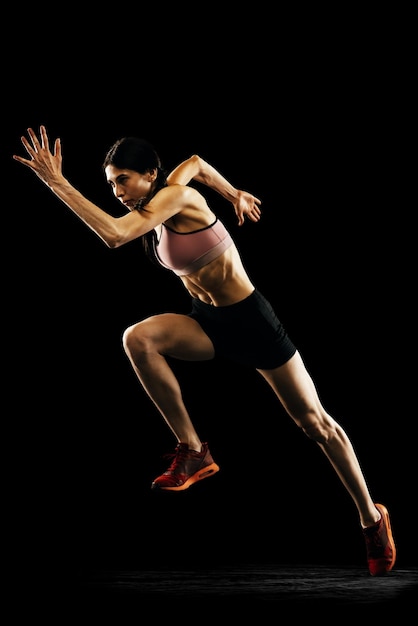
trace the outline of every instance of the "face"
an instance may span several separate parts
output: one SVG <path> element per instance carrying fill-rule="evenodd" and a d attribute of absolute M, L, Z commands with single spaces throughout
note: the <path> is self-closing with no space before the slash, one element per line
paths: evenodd
<path fill-rule="evenodd" d="M 106 178 L 111 187 L 114 194 L 130 211 L 134 210 L 137 203 L 149 194 L 156 177 L 156 170 L 142 174 L 130 169 L 119 169 L 112 165 L 108 165 L 105 169 Z"/>

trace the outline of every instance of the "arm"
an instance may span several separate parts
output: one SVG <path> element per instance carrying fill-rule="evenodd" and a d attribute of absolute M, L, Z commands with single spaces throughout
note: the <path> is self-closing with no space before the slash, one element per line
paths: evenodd
<path fill-rule="evenodd" d="M 167 177 L 168 184 L 176 184 L 187 185 L 193 179 L 213 189 L 233 204 L 238 220 L 238 224 L 243 225 L 245 216 L 253 222 L 259 221 L 261 214 L 260 207 L 261 201 L 250 193 L 235 188 L 216 170 L 209 164 L 197 155 L 193 155 L 188 159 L 179 164 Z"/>
<path fill-rule="evenodd" d="M 40 141 L 33 130 L 29 127 L 28 132 L 32 145 L 25 137 L 21 138 L 23 144 L 30 157 L 30 160 L 16 155 L 13 158 L 31 169 L 50 190 L 63 202 L 110 248 L 115 248 L 143 235 L 161 222 L 161 214 L 174 214 L 173 201 L 168 197 L 166 203 L 159 203 L 160 217 L 157 211 L 142 212 L 136 211 L 130 212 L 124 216 L 115 218 L 91 202 L 86 198 L 66 180 L 62 173 L 62 159 L 60 138 L 55 140 L 53 154 L 49 148 L 49 142 L 45 126 L 40 127 Z"/>

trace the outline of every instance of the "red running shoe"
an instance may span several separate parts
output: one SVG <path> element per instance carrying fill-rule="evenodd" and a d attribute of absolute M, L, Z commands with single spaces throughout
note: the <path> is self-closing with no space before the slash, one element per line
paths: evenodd
<path fill-rule="evenodd" d="M 381 504 L 374 504 L 381 514 L 381 518 L 375 525 L 363 529 L 363 533 L 365 538 L 369 571 L 372 576 L 382 576 L 392 570 L 396 559 L 396 549 L 392 534 L 390 521 L 388 512 L 385 506 Z"/>
<path fill-rule="evenodd" d="M 173 458 L 171 465 L 164 473 L 153 481 L 151 488 L 158 490 L 180 491 L 188 488 L 193 484 L 203 479 L 211 476 L 219 471 L 219 466 L 214 462 L 207 444 L 203 442 L 201 452 L 189 450 L 188 444 L 179 443 L 174 453 L 166 456 Z"/>

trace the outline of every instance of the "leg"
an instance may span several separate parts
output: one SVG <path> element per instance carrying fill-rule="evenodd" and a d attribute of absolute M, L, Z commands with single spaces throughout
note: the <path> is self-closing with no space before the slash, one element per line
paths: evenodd
<path fill-rule="evenodd" d="M 271 386 L 286 410 L 295 422 L 305 433 L 308 437 L 317 442 L 329 460 L 357 506 L 362 526 L 368 526 L 378 521 L 380 516 L 371 497 L 364 477 L 351 443 L 341 426 L 326 412 L 321 403 L 313 382 L 302 361 L 300 354 L 296 353 L 285 365 L 273 370 L 259 370 L 262 375 Z"/>
<path fill-rule="evenodd" d="M 321 403 L 313 382 L 303 363 L 299 353 L 296 353 L 286 364 L 273 370 L 258 370 L 270 385 L 295 423 L 304 431 L 306 435 L 318 444 L 327 457 L 351 496 L 357 508 L 366 543 L 369 570 L 372 576 L 384 575 L 392 569 L 396 558 L 396 548 L 393 540 L 388 511 L 383 505 L 374 503 L 351 442 L 342 428 L 325 410 Z"/>
<path fill-rule="evenodd" d="M 214 349 L 212 343 L 196 321 L 187 316 L 174 314 L 163 314 L 154 316 L 127 329 L 123 337 L 123 344 L 127 355 L 138 378 L 145 390 L 160 412 L 178 441 L 171 465 L 164 473 L 153 481 L 152 490 L 180 491 L 186 489 L 196 482 L 213 475 L 219 470 L 219 466 L 214 462 L 206 442 L 201 442 L 184 404 L 179 384 L 167 362 L 166 356 L 191 361 L 213 359 Z"/>
<path fill-rule="evenodd" d="M 214 357 L 214 349 L 212 343 L 196 321 L 184 315 L 174 314 L 162 314 L 151 317 L 128 328 L 123 334 L 123 345 L 126 353 L 137 376 L 143 387 L 162 415 L 179 442 L 188 444 L 189 449 L 200 451 L 202 443 L 195 430 L 183 401 L 180 386 L 165 358 L 167 356 L 190 361 L 198 361 L 209 360 Z"/>

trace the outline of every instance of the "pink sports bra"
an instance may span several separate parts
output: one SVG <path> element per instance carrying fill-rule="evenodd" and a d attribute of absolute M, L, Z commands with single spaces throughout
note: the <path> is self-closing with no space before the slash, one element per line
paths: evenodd
<path fill-rule="evenodd" d="M 191 274 L 220 256 L 224 251 L 232 245 L 233 241 L 230 235 L 221 221 L 217 218 L 213 224 L 198 230 L 187 233 L 179 233 L 162 223 L 161 238 L 155 245 L 155 251 L 157 259 L 162 266 L 173 271 L 176 275 L 181 276 Z"/>

